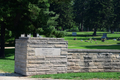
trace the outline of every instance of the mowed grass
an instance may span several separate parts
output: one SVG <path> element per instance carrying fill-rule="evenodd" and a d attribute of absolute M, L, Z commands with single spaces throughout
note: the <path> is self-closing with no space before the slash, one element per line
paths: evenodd
<path fill-rule="evenodd" d="M 116 39 L 120 36 L 120 32 L 119 34 L 117 33 L 113 34 L 105 32 L 97 32 L 97 36 L 92 36 L 92 33 L 94 32 L 77 32 L 77 36 L 71 36 L 72 34 L 72 32 L 68 32 L 68 35 L 65 37 L 64 37 L 67 42 L 68 40 L 68 48 L 71 49 L 120 49 L 120 41 L 116 41 L 112 39 Z M 39 75 L 33 76 L 31 77 L 38 78 L 47 78 L 62 79 L 73 79 L 77 80 L 90 79 L 95 78 L 96 80 L 99 79 L 112 79 L 116 80 L 115 79 L 119 80 L 120 78 L 120 72 L 101 72 L 91 73 L 87 72 L 85 73 L 73 73 L 57 74 L 53 74 Z M 2 71 L 12 73 L 14 72 L 14 55 L 15 49 L 5 49 L 5 53 L 6 55 L 4 59 L 0 59 L 0 71 Z M 103 33 L 107 33 L 107 35 L 109 39 L 109 40 L 104 41 L 106 42 L 101 42 L 101 38 L 103 34 Z M 89 38 L 93 38 L 92 41 L 92 43 L 89 39 L 88 41 Z M 77 40 L 72 40 L 75 38 L 77 38 Z M 96 42 L 95 40 L 96 38 Z"/>
<path fill-rule="evenodd" d="M 116 41 L 118 40 L 116 39 L 120 37 L 120 32 L 116 32 L 113 34 L 112 34 L 108 32 L 97 32 L 97 36 L 92 36 L 93 32 L 76 32 L 77 34 L 77 36 L 72 36 L 72 32 L 68 32 L 66 36 L 64 38 L 67 42 L 68 40 L 68 48 L 71 49 L 120 49 L 119 46 L 120 48 L 120 41 Z M 103 33 L 107 33 L 108 40 L 106 39 L 103 43 L 101 40 L 102 35 L 103 37 Z M 73 39 L 76 38 L 76 40 Z M 90 39 L 91 37 L 91 41 Z"/>
<path fill-rule="evenodd" d="M 14 59 L 14 55 L 15 49 L 5 49 L 5 58 L 1 59 L 0 57 L 0 71 L 12 73 L 14 72 L 14 61 L 15 63 Z"/>
<path fill-rule="evenodd" d="M 115 79 L 113 80 L 119 80 L 120 78 L 120 72 L 87 72 L 85 73 L 70 73 L 56 74 L 52 74 L 38 75 L 32 76 L 32 78 L 46 78 L 59 79 L 68 79 L 81 80 L 81 79 L 84 80 L 89 79 L 87 80 L 95 78 L 95 80 L 104 79 L 111 80 Z"/>

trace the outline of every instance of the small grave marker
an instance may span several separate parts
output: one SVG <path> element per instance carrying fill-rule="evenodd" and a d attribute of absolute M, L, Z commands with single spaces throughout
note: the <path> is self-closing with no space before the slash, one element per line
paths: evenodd
<path fill-rule="evenodd" d="M 39 37 L 39 34 L 37 34 L 37 37 Z"/>
<path fill-rule="evenodd" d="M 21 37 L 25 37 L 25 34 L 21 34 Z"/>
<path fill-rule="evenodd" d="M 104 38 L 108 39 L 107 36 L 107 34 L 105 33 L 103 33 L 103 37 L 102 35 L 101 39 L 106 39 Z"/>
<path fill-rule="evenodd" d="M 27 37 L 31 37 L 31 34 L 30 34 L 28 35 L 27 36 Z"/>
<path fill-rule="evenodd" d="M 72 32 L 72 36 L 77 36 L 77 33 L 76 32 Z"/>

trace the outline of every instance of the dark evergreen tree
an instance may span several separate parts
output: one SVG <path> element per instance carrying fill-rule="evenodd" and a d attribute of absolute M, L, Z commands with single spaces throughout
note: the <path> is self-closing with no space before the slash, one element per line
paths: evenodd
<path fill-rule="evenodd" d="M 42 20 L 42 24 L 41 22 L 40 27 L 41 25 L 45 25 L 47 24 L 49 19 L 48 14 L 49 13 L 47 9 L 49 5 L 48 0 L 0 0 L 0 11 L 1 9 L 0 16 L 0 21 L 1 33 L 1 37 L 0 35 L 1 39 L 1 46 L 0 57 L 5 57 L 4 51 L 5 37 L 5 29 L 10 30 L 11 30 L 15 37 L 16 38 L 18 38 L 19 37 L 21 33 L 26 33 L 26 34 L 34 29 L 35 32 L 37 28 L 38 30 L 39 21 Z M 50 2 L 54 2 L 58 3 L 62 1 L 65 1 L 63 0 L 50 0 Z M 69 2 L 69 0 L 64 0 L 67 2 Z M 36 23 L 35 21 L 37 21 L 37 25 Z M 42 19 L 39 18 L 41 17 Z M 47 27 L 49 27 L 48 25 Z M 31 27 L 28 27 L 29 26 Z"/>
<path fill-rule="evenodd" d="M 111 31 L 112 31 L 116 28 L 120 28 L 120 1 L 118 0 L 113 0 L 114 8 L 114 12 L 115 16 L 114 17 L 115 21 L 114 22 L 114 26 L 111 27 Z"/>
<path fill-rule="evenodd" d="M 86 10 L 85 17 L 84 21 L 85 19 L 85 26 L 88 27 L 95 29 L 94 30 L 93 36 L 94 35 L 95 37 L 97 29 L 99 28 L 106 27 L 106 23 L 108 23 L 108 22 L 110 18 L 110 17 L 113 13 L 112 14 L 113 11 L 111 6 L 112 4 L 111 5 L 112 1 L 110 0 L 87 0 L 86 4 L 87 2 L 87 4 L 85 8 Z"/>
<path fill-rule="evenodd" d="M 74 3 L 74 11 L 75 19 L 74 19 L 76 23 L 77 23 L 79 27 L 78 26 L 79 30 L 79 31 L 83 31 L 84 21 L 84 19 L 85 15 L 84 17 L 85 11 L 86 0 L 75 0 Z"/>
<path fill-rule="evenodd" d="M 74 24 L 73 17 L 74 19 L 73 15 L 73 11 L 72 4 L 73 6 L 72 2 L 66 3 L 65 2 L 57 3 L 54 2 L 50 4 L 50 11 L 53 11 L 57 14 L 59 14 L 59 18 L 56 20 L 58 23 L 57 27 L 55 28 L 58 29 L 62 30 L 69 29 L 72 27 L 73 27 Z"/>

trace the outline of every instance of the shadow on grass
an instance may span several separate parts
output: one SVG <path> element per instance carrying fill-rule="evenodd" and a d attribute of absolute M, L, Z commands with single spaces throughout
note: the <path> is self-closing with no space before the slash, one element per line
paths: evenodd
<path fill-rule="evenodd" d="M 15 52 L 15 49 L 5 49 L 5 57 L 7 57 L 14 56 Z"/>
<path fill-rule="evenodd" d="M 15 49 L 5 49 L 5 58 L 0 58 L 2 61 L 2 59 L 5 60 L 15 60 L 12 58 L 8 58 L 14 56 L 15 54 Z"/>
<path fill-rule="evenodd" d="M 104 46 L 84 46 L 85 48 L 90 49 L 115 49 L 120 50 L 120 45 L 106 45 Z"/>
<path fill-rule="evenodd" d="M 86 38 L 74 36 L 72 37 L 64 38 L 67 40 L 74 40 L 75 37 L 77 40 L 89 40 L 91 38 L 87 37 L 84 37 Z M 108 37 L 108 40 L 113 39 L 117 39 L 119 37 Z M 100 38 L 96 38 L 94 37 L 91 39 L 95 40 L 93 39 L 100 40 L 102 39 Z"/>
<path fill-rule="evenodd" d="M 21 75 L 16 73 L 0 73 L 0 76 L 5 76 L 12 77 L 10 76 L 19 77 L 25 77 Z"/>

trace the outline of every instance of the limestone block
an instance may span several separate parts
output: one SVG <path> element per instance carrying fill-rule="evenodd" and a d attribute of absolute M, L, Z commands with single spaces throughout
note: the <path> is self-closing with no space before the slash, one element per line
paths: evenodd
<path fill-rule="evenodd" d="M 31 72 L 36 72 L 36 68 L 28 68 L 28 71 Z"/>
<path fill-rule="evenodd" d="M 90 72 L 104 72 L 104 69 L 89 69 Z"/>
<path fill-rule="evenodd" d="M 36 60 L 45 60 L 45 56 L 36 56 Z"/>
<path fill-rule="evenodd" d="M 47 43 L 47 40 L 29 40 L 26 42 L 30 44 L 31 42 L 31 44 L 40 43 L 45 43 L 43 44 Z"/>
<path fill-rule="evenodd" d="M 48 41 L 48 44 L 61 44 L 65 45 L 67 42 L 64 41 L 60 42 L 61 41 L 57 42 Z"/>
<path fill-rule="evenodd" d="M 67 67 L 57 67 L 56 70 L 59 71 L 66 71 L 67 69 Z"/>
<path fill-rule="evenodd" d="M 46 71 L 45 74 L 57 74 L 57 71 L 53 70 L 49 70 L 51 71 Z"/>
<path fill-rule="evenodd" d="M 30 75 L 28 76 L 35 75 L 36 75 L 36 72 L 26 72 L 25 76 L 26 75 Z"/>
<path fill-rule="evenodd" d="M 31 64 L 27 64 L 26 67 L 29 68 L 36 68 L 36 65 L 34 64 L 35 65 Z"/>
<path fill-rule="evenodd" d="M 76 53 L 72 55 L 72 59 L 80 59 L 80 58 L 79 54 L 76 54 Z"/>
<path fill-rule="evenodd" d="M 67 59 L 72 59 L 72 56 L 67 56 Z"/>
<path fill-rule="evenodd" d="M 74 66 L 76 64 L 73 62 L 67 62 L 67 65 L 70 66 Z"/>
<path fill-rule="evenodd" d="M 35 53 L 28 53 L 28 56 L 35 56 Z"/>
<path fill-rule="evenodd" d="M 35 71 L 39 72 L 43 72 L 50 71 L 50 69 L 38 69 Z"/>
<path fill-rule="evenodd" d="M 73 70 L 67 70 L 67 73 L 71 73 L 75 71 Z"/>
<path fill-rule="evenodd" d="M 103 66 L 104 69 L 111 69 L 113 67 L 111 66 Z"/>
<path fill-rule="evenodd" d="M 57 73 L 66 73 L 66 71 L 57 71 Z"/>
<path fill-rule="evenodd" d="M 28 55 L 27 60 L 36 60 L 37 58 L 37 56 L 29 56 Z"/>
<path fill-rule="evenodd" d="M 68 52 L 68 49 L 66 48 L 61 48 L 60 47 L 61 51 L 66 51 L 67 53 L 68 54 L 67 50 Z"/>
<path fill-rule="evenodd" d="M 68 62 L 79 62 L 81 60 L 79 59 L 69 59 Z"/>
<path fill-rule="evenodd" d="M 74 70 L 78 70 L 82 67 L 78 66 L 70 66 L 70 69 Z"/>
<path fill-rule="evenodd" d="M 26 60 L 26 56 L 22 55 L 17 55 L 18 59 L 24 60 L 25 58 Z"/>
<path fill-rule="evenodd" d="M 75 72 L 81 72 L 81 70 L 74 70 L 73 72 L 77 73 Z"/>
<path fill-rule="evenodd" d="M 58 63 L 57 65 L 53 65 L 53 67 L 66 67 L 66 65 L 65 64 L 61 64 L 59 65 Z"/>
<path fill-rule="evenodd" d="M 62 51 L 61 49 L 61 55 L 67 55 L 69 53 L 66 51 Z"/>
<path fill-rule="evenodd" d="M 67 48 L 67 45 L 62 45 L 60 44 L 56 45 L 55 43 L 54 47 L 57 48 Z"/>
<path fill-rule="evenodd" d="M 28 64 L 45 64 L 45 61 L 40 61 L 34 60 L 30 60 L 29 59 Z"/>
<path fill-rule="evenodd" d="M 36 72 L 36 76 L 37 75 L 45 74 L 45 72 Z"/>
<path fill-rule="evenodd" d="M 38 69 L 43 69 L 52 68 L 53 66 L 53 64 L 37 64 L 36 67 Z"/>

